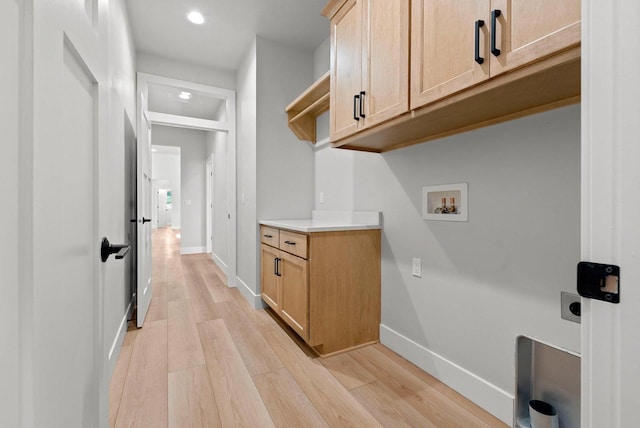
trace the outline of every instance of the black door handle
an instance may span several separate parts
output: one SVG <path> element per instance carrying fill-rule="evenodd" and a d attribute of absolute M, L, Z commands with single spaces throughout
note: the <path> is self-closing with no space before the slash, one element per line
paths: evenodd
<path fill-rule="evenodd" d="M 150 218 L 148 219 L 144 217 L 142 217 L 142 222 L 143 224 L 149 222 L 153 221 Z"/>
<path fill-rule="evenodd" d="M 357 103 L 360 97 L 358 94 L 354 95 L 353 110 L 353 116 L 354 120 L 359 121 L 360 119 L 358 116 L 358 110 Z"/>
<path fill-rule="evenodd" d="M 483 20 L 476 20 L 475 23 L 475 39 L 474 60 L 479 64 L 483 64 L 484 60 L 485 59 L 480 56 L 480 39 L 479 41 L 480 35 L 480 28 L 484 26 L 484 24 L 485 24 Z"/>
<path fill-rule="evenodd" d="M 104 237 L 101 244 L 101 258 L 102 262 L 106 262 L 108 258 L 111 254 L 116 254 L 116 259 L 123 259 L 128 253 L 130 249 L 130 245 L 124 244 L 110 244 L 109 240 L 105 237 Z"/>
<path fill-rule="evenodd" d="M 496 24 L 497 18 L 501 16 L 501 10 L 496 9 L 491 12 L 491 53 L 496 57 L 501 54 L 501 50 L 496 47 Z"/>
<path fill-rule="evenodd" d="M 365 91 L 361 91 L 359 95 L 359 102 L 360 106 L 359 110 L 359 114 L 361 118 L 365 118 L 364 109 Z"/>

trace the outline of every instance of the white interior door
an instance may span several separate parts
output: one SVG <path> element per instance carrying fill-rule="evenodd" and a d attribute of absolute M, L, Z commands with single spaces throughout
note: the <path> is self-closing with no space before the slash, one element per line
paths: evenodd
<path fill-rule="evenodd" d="M 137 326 L 142 327 L 152 296 L 151 266 L 152 260 L 152 242 L 151 238 L 152 226 L 152 203 L 151 144 L 151 125 L 142 109 L 139 122 L 138 147 L 138 161 L 137 182 L 138 194 L 137 201 L 138 215 L 137 254 L 138 277 L 136 294 L 137 298 Z"/>
<path fill-rule="evenodd" d="M 32 65 L 24 69 L 24 79 L 28 83 L 32 71 L 31 98 L 23 108 L 33 136 L 23 141 L 30 155 L 25 159 L 28 164 L 21 177 L 30 183 L 22 187 L 28 204 L 20 207 L 29 231 L 25 249 L 32 254 L 21 268 L 27 278 L 21 285 L 21 310 L 23 317 L 20 327 L 22 354 L 22 384 L 21 391 L 22 415 L 21 426 L 60 426 L 95 427 L 100 425 L 100 416 L 104 414 L 103 363 L 106 359 L 102 341 L 103 303 L 101 291 L 113 271 L 100 262 L 100 237 L 108 223 L 98 209 L 101 185 L 107 186 L 108 174 L 100 175 L 100 171 L 108 169 L 108 159 L 100 155 L 102 146 L 108 144 L 107 123 L 107 70 L 104 33 L 99 26 L 97 2 L 55 2 L 37 1 L 32 9 L 33 40 Z"/>

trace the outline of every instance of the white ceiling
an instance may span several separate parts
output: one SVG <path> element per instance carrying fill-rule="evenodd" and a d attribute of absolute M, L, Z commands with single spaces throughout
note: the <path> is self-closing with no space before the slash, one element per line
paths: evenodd
<path fill-rule="evenodd" d="M 137 50 L 181 61 L 212 67 L 233 70 L 238 68 L 255 35 L 257 35 L 278 43 L 311 51 L 329 36 L 329 21 L 319 13 L 328 0 L 125 0 Z M 202 25 L 191 24 L 186 18 L 187 13 L 196 9 L 204 15 L 206 22 Z"/>

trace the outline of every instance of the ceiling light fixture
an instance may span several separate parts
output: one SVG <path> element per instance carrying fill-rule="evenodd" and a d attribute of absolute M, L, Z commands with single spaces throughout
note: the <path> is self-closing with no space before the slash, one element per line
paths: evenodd
<path fill-rule="evenodd" d="M 203 15 L 199 12 L 195 11 L 191 11 L 187 16 L 187 17 L 191 23 L 195 24 L 200 25 L 204 23 L 205 21 Z"/>
<path fill-rule="evenodd" d="M 179 98 L 184 100 L 188 100 L 191 99 L 192 95 L 190 92 L 183 91 L 179 94 Z"/>

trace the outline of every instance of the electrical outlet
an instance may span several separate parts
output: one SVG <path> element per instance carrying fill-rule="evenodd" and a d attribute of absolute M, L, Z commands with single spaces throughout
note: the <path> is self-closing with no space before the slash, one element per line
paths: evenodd
<path fill-rule="evenodd" d="M 412 263 L 412 275 L 416 277 L 420 277 L 422 276 L 422 272 L 421 259 L 417 258 L 413 258 Z"/>
<path fill-rule="evenodd" d="M 567 320 L 578 323 L 581 323 L 581 317 L 580 319 L 581 309 L 581 299 L 579 295 L 574 294 L 566 292 L 561 292 L 561 318 Z"/>
<path fill-rule="evenodd" d="M 324 204 L 324 192 L 320 192 L 319 195 L 319 202 L 320 204 Z"/>

